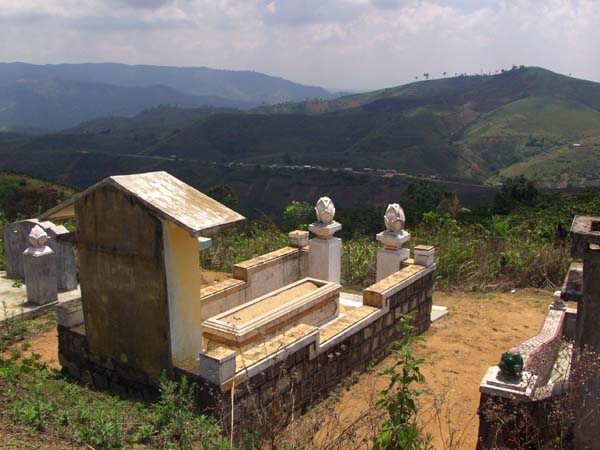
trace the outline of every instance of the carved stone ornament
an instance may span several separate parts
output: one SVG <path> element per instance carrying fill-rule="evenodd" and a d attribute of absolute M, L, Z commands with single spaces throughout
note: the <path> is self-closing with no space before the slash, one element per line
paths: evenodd
<path fill-rule="evenodd" d="M 404 229 L 405 219 L 405 215 L 403 209 L 398 203 L 388 204 L 384 217 L 385 224 L 388 231 L 396 233 Z"/>
<path fill-rule="evenodd" d="M 319 222 L 326 225 L 331 223 L 333 221 L 335 213 L 335 207 L 333 202 L 330 198 L 326 197 L 322 197 L 317 201 L 315 209 L 317 220 Z"/>
<path fill-rule="evenodd" d="M 45 247 L 46 242 L 48 238 L 48 235 L 43 228 L 38 225 L 35 225 L 29 234 L 28 239 L 32 247 L 37 249 L 41 249 Z"/>

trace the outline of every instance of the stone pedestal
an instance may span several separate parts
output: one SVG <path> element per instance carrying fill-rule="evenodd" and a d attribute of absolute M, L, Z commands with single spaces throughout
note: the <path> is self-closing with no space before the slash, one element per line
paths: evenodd
<path fill-rule="evenodd" d="M 409 258 L 410 252 L 408 249 L 402 248 L 402 245 L 410 239 L 410 234 L 403 230 L 395 232 L 387 231 L 379 233 L 376 237 L 378 241 L 383 243 L 385 247 L 379 250 L 377 255 L 376 278 L 377 282 L 391 275 L 399 270 L 402 262 Z"/>
<path fill-rule="evenodd" d="M 341 277 L 341 263 L 342 241 L 341 239 L 333 237 L 334 233 L 342 229 L 342 225 L 336 222 L 332 222 L 326 225 L 318 222 L 309 225 L 309 230 L 317 236 L 309 241 L 309 277 L 336 283 L 340 283 Z"/>
<path fill-rule="evenodd" d="M 341 277 L 341 263 L 342 241 L 340 238 L 333 238 L 325 240 L 318 238 L 314 238 L 309 241 L 309 277 L 336 283 L 340 283 Z"/>
<path fill-rule="evenodd" d="M 309 244 L 309 232 L 301 230 L 295 230 L 288 233 L 289 243 L 289 247 L 299 248 L 303 248 Z"/>
<path fill-rule="evenodd" d="M 431 266 L 434 262 L 435 247 L 431 246 L 419 245 L 414 248 L 414 260 L 415 264 L 427 267 Z"/>
<path fill-rule="evenodd" d="M 31 247 L 23 252 L 24 278 L 27 292 L 27 298 L 28 302 L 36 305 L 42 305 L 57 301 L 57 286 L 56 257 L 54 252 L 50 247 L 46 246 L 42 248 L 35 248 Z"/>
<path fill-rule="evenodd" d="M 379 281 L 391 275 L 399 270 L 402 262 L 409 258 L 410 254 L 409 249 L 402 248 L 396 249 L 391 249 L 383 248 L 378 251 L 377 256 L 376 277 L 376 281 Z"/>

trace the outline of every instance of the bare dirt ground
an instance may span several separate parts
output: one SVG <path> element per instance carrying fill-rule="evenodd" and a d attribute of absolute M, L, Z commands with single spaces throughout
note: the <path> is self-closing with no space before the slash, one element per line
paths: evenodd
<path fill-rule="evenodd" d="M 450 315 L 434 324 L 423 336 L 425 342 L 416 344 L 415 355 L 425 360 L 421 370 L 426 380 L 419 402 L 422 414 L 421 423 L 425 431 L 432 435 L 432 444 L 437 450 L 472 449 L 476 447 L 478 427 L 479 384 L 488 367 L 497 364 L 502 353 L 538 333 L 546 314 L 548 305 L 552 300 L 550 291 L 528 289 L 510 293 L 435 292 L 434 304 L 448 306 Z M 325 420 L 317 433 L 317 443 L 329 442 L 338 430 L 342 430 L 375 405 L 378 391 L 387 386 L 387 380 L 375 375 L 392 364 L 392 357 L 388 357 L 369 372 L 359 375 L 357 382 L 348 389 L 339 393 L 333 406 L 324 404 L 323 408 L 328 410 L 326 414 L 336 416 L 335 420 Z M 314 415 L 324 414 L 318 407 L 307 414 L 306 420 L 314 420 Z M 366 443 L 354 448 L 369 448 Z M 321 443 L 323 449 L 329 447 Z"/>
<path fill-rule="evenodd" d="M 434 324 L 424 335 L 425 342 L 416 345 L 416 355 L 426 360 L 421 369 L 426 378 L 425 393 L 420 399 L 424 429 L 433 435 L 433 445 L 439 450 L 455 448 L 475 449 L 478 425 L 476 413 L 479 400 L 479 383 L 487 368 L 496 364 L 502 353 L 537 333 L 543 322 L 548 304 L 552 302 L 551 292 L 527 289 L 511 293 L 487 293 L 435 292 L 434 303 L 448 307 L 451 315 Z M 334 409 L 338 419 L 334 427 L 339 430 L 351 423 L 367 409 L 373 406 L 378 391 L 386 386 L 386 380 L 375 375 L 393 362 L 390 356 L 371 370 L 358 376 L 355 383 L 307 413 L 299 422 L 316 420 L 325 407 Z M 56 330 L 52 327 L 49 331 L 41 331 L 26 340 L 30 345 L 29 351 L 40 354 L 42 360 L 52 367 L 58 367 Z M 333 422 L 321 421 L 322 425 L 317 428 L 317 441 L 323 441 L 335 433 Z M 0 419 L 0 436 L 11 437 L 11 426 L 6 419 Z M 463 442 L 459 445 L 452 445 L 446 442 L 451 434 L 450 430 L 455 430 L 454 437 L 463 434 Z M 39 440 L 40 448 L 46 448 L 44 441 Z M 440 409 L 433 406 L 442 399 Z M 298 430 L 302 430 L 302 424 L 298 423 Z"/>

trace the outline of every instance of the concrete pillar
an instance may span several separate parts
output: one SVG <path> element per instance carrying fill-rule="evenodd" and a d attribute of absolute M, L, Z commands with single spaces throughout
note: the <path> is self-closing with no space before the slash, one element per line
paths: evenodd
<path fill-rule="evenodd" d="M 394 232 L 384 231 L 376 235 L 377 240 L 383 243 L 385 247 L 379 250 L 377 254 L 376 281 L 379 281 L 387 277 L 400 270 L 401 263 L 410 257 L 410 249 L 402 248 L 402 244 L 406 242 L 410 239 L 410 234 L 403 230 L 399 232 Z"/>
<path fill-rule="evenodd" d="M 57 282 L 55 252 L 45 244 L 48 236 L 40 226 L 34 226 L 29 235 L 29 240 L 31 244 L 23 253 L 24 277 L 27 293 L 27 301 L 33 304 L 41 305 L 53 302 L 57 300 Z"/>
<path fill-rule="evenodd" d="M 376 278 L 377 282 L 387 277 L 400 270 L 401 263 L 410 257 L 410 251 L 401 246 L 410 240 L 410 234 L 404 230 L 405 217 L 403 209 L 396 203 L 388 205 L 384 217 L 386 230 L 376 235 L 376 239 L 384 245 L 384 248 L 379 250 L 377 255 Z"/>
<path fill-rule="evenodd" d="M 290 247 L 299 248 L 303 248 L 307 246 L 309 242 L 309 232 L 301 230 L 295 230 L 288 233 L 289 245 Z"/>
<path fill-rule="evenodd" d="M 583 297 L 578 306 L 577 322 L 576 327 L 576 342 L 578 346 L 587 346 L 593 351 L 600 354 L 600 250 L 600 246 L 592 244 L 583 253 Z"/>
<path fill-rule="evenodd" d="M 414 247 L 414 263 L 421 266 L 428 267 L 433 265 L 434 261 L 435 247 L 431 246 L 423 245 L 419 245 Z"/>
<path fill-rule="evenodd" d="M 317 221 L 309 225 L 309 231 L 313 233 L 316 237 L 309 240 L 309 277 L 336 283 L 340 283 L 341 277 L 341 264 L 342 240 L 333 236 L 336 232 L 342 229 L 342 225 L 334 220 L 335 208 L 333 202 L 327 197 L 321 197 L 318 201 L 315 209 L 317 217 Z"/>
<path fill-rule="evenodd" d="M 574 450 L 600 450 L 600 390 L 600 373 L 598 373 L 598 364 L 600 360 L 600 287 L 600 217 L 576 216 L 571 229 L 571 251 L 573 258 L 583 258 L 582 297 L 578 304 L 575 337 L 577 347 L 574 353 L 573 366 L 571 370 L 570 385 L 575 402 L 574 435 Z"/>
<path fill-rule="evenodd" d="M 309 277 L 336 283 L 340 283 L 341 277 L 341 264 L 342 242 L 341 238 L 332 237 L 329 239 L 323 239 L 318 237 L 309 240 Z"/>

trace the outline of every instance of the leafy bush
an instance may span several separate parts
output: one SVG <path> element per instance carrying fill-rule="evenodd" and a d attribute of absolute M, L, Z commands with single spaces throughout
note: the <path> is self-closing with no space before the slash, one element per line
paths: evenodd
<path fill-rule="evenodd" d="M 342 261 L 342 281 L 345 286 L 359 288 L 369 286 L 375 282 L 375 277 L 376 257 L 379 246 L 377 242 L 367 237 L 362 237 L 343 242 Z"/>
<path fill-rule="evenodd" d="M 304 230 L 308 230 L 308 224 L 314 221 L 315 213 L 312 205 L 306 202 L 293 201 L 283 210 L 283 221 L 282 226 L 285 231 L 291 231 L 297 229 Z"/>
<path fill-rule="evenodd" d="M 262 221 L 254 221 L 245 229 L 241 230 L 237 229 L 225 231 L 215 236 L 213 240 L 213 244 L 211 248 L 201 252 L 201 265 L 203 268 L 225 272 L 231 272 L 233 265 L 271 251 L 278 249 L 287 245 L 288 241 L 287 235 L 277 228 L 273 223 Z"/>

